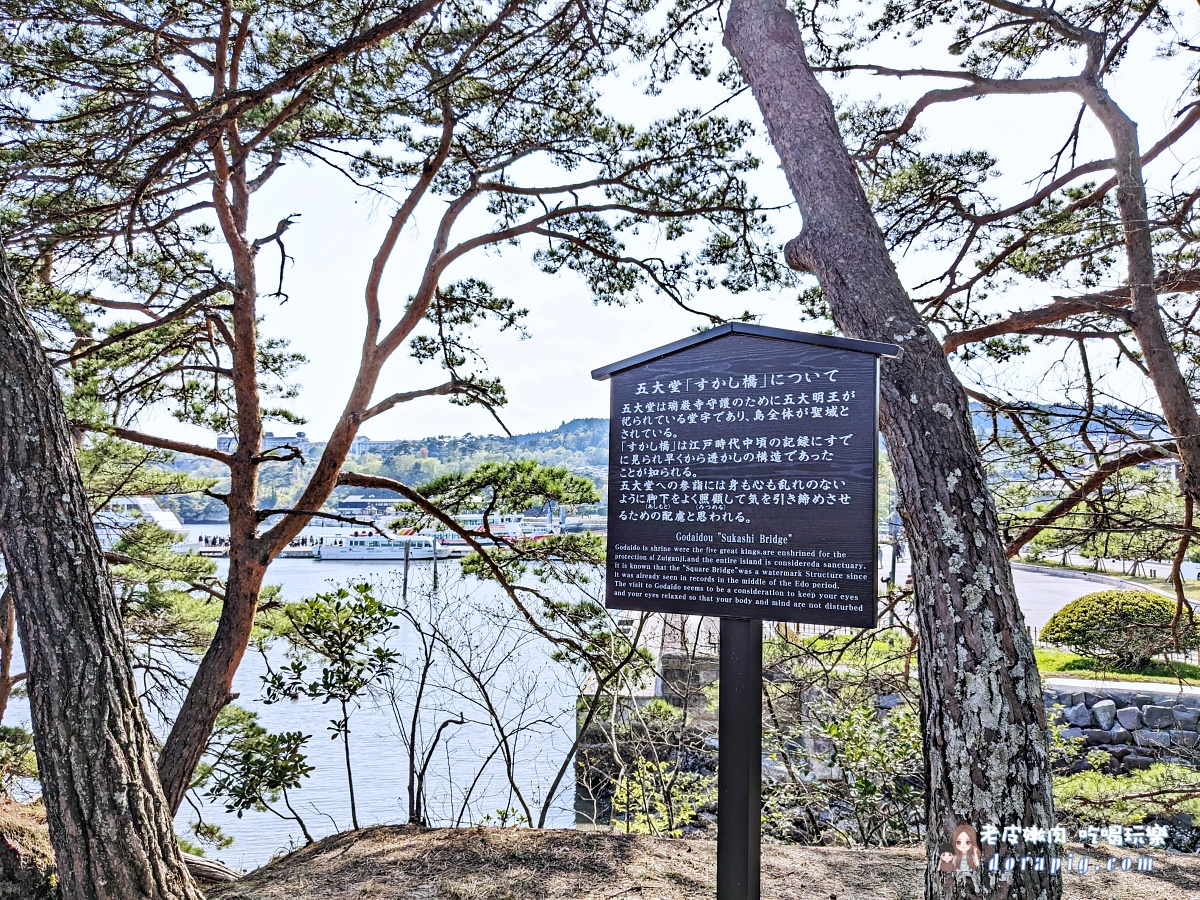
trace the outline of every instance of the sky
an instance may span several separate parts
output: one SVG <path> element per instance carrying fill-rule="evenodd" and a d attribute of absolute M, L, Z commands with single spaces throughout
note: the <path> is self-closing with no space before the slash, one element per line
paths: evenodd
<path fill-rule="evenodd" d="M 284 215 L 301 214 L 287 233 L 286 302 L 270 297 L 260 300 L 264 333 L 285 338 L 309 360 L 294 376 L 302 391 L 291 406 L 308 420 L 300 428 L 313 440 L 326 436 L 340 412 L 359 357 L 364 319 L 362 286 L 392 208 L 355 187 L 331 169 L 293 164 L 285 167 L 257 197 L 253 233 L 269 234 Z M 575 274 L 545 275 L 529 262 L 532 244 L 472 256 L 454 265 L 447 277 L 482 276 L 529 311 L 526 340 L 485 327 L 476 334 L 492 373 L 503 379 L 510 401 L 500 414 L 512 433 L 549 430 L 567 420 L 608 414 L 608 386 L 590 379 L 590 370 L 686 336 L 703 322 L 647 290 L 640 302 L 621 309 L 594 305 L 585 284 Z M 942 150 L 987 149 L 999 158 L 1003 184 L 1017 197 L 1062 143 L 1077 110 L 1078 100 L 1054 96 L 1033 98 L 994 98 L 934 107 L 921 122 Z M 1151 145 L 1170 125 L 1171 114 L 1181 106 L 1182 68 L 1190 59 L 1156 60 L 1150 42 L 1140 44 L 1110 89 L 1139 123 L 1143 147 Z M 457 407 L 438 397 L 411 402 L 366 423 L 361 432 L 374 439 L 497 433 L 500 427 L 484 409 Z M 680 105 L 710 108 L 728 96 L 714 81 L 681 83 L 660 96 L 646 96 L 637 84 L 611 77 L 603 87 L 606 107 L 642 124 L 671 114 Z M 423 263 L 435 211 L 431 209 L 403 234 L 384 285 L 384 320 L 395 319 Z M 799 330 L 822 330 L 830 323 L 804 321 L 793 292 L 732 297 L 718 293 L 698 299 L 698 306 L 731 316 L 748 309 L 761 316 L 760 324 Z M 792 201 L 773 150 L 762 136 L 761 117 L 748 91 L 722 107 L 722 113 L 754 122 L 760 132 L 753 149 L 765 162 L 751 180 L 756 193 L 769 206 Z M 824 83 L 833 95 L 898 99 L 947 82 L 902 83 L 897 80 L 860 76 Z M 444 374 L 436 365 L 419 366 L 401 351 L 386 370 L 377 395 L 437 384 Z M 922 250 L 896 260 L 906 281 L 912 284 L 942 261 L 936 251 Z M 174 437 L 212 445 L 216 437 L 159 415 L 141 424 Z M 793 206 L 772 215 L 779 246 L 799 231 L 800 217 Z M 1007 387 L 1020 390 L 1020 374 L 1001 373 L 979 363 L 966 377 L 979 381 L 1004 381 Z M 1053 287 L 1044 292 L 1015 291 L 999 300 L 1009 308 L 1043 304 Z M 1083 153 L 1109 154 L 1106 136 L 1090 122 L 1083 130 Z M 913 64 L 912 51 L 900 41 L 882 49 L 873 61 Z M 260 279 L 272 287 L 279 260 L 277 249 L 269 246 L 260 254 Z M 1197 148 L 1195 140 L 1179 149 L 1163 171 L 1185 165 Z M 1048 349 L 1027 373 L 1042 369 L 1059 350 Z M 267 429 L 288 435 L 298 429 L 286 423 L 270 423 Z M 937 65 L 922 55 L 918 64 Z M 1199 24 L 1193 12 L 1188 27 Z M 1131 382 L 1128 390 L 1146 392 Z"/>

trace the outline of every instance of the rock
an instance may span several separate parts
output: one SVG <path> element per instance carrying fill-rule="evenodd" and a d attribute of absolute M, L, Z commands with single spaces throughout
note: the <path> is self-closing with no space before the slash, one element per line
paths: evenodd
<path fill-rule="evenodd" d="M 1151 697 L 1146 694 L 1138 693 L 1131 696 L 1129 703 L 1134 706 L 1140 707 L 1145 706 L 1151 703 Z"/>
<path fill-rule="evenodd" d="M 833 743 L 827 738 L 816 736 L 808 738 L 807 745 L 809 750 L 812 754 L 823 757 L 831 754 L 834 748 Z"/>
<path fill-rule="evenodd" d="M 1085 737 L 1084 731 L 1077 727 L 1069 727 L 1064 729 L 1060 734 L 1061 738 L 1066 741 L 1076 741 Z"/>
<path fill-rule="evenodd" d="M 1140 710 L 1134 706 L 1129 706 L 1116 711 L 1116 718 L 1122 727 L 1129 730 L 1135 730 L 1143 727 L 1143 723 Z"/>
<path fill-rule="evenodd" d="M 708 749 L 715 750 L 719 750 L 719 739 L 715 736 L 708 736 L 703 739 L 704 746 Z"/>
<path fill-rule="evenodd" d="M 1109 742 L 1116 745 L 1125 744 L 1129 744 L 1132 740 L 1132 736 L 1131 731 L 1123 727 L 1111 728 Z"/>
<path fill-rule="evenodd" d="M 1116 745 L 1109 748 L 1109 751 L 1113 757 L 1119 760 L 1123 759 L 1132 752 L 1133 752 L 1131 748 L 1127 746 Z M 1125 731 L 1126 739 L 1131 741 L 1131 735 Z"/>
<path fill-rule="evenodd" d="M 1082 692 L 1068 691 L 1062 691 L 1058 693 L 1058 702 L 1067 707 L 1078 705 L 1083 702 L 1084 696 Z"/>
<path fill-rule="evenodd" d="M 1087 745 L 1092 747 L 1108 743 L 1110 739 L 1110 733 L 1107 729 L 1091 728 L 1082 730 L 1085 737 Z"/>
<path fill-rule="evenodd" d="M 810 761 L 809 766 L 814 780 L 825 782 L 840 782 L 844 780 L 844 771 L 838 766 L 830 766 L 824 763 L 817 761 Z"/>
<path fill-rule="evenodd" d="M 786 767 L 779 760 L 769 757 L 763 757 L 761 765 L 762 781 L 765 784 L 775 784 L 790 781 L 790 777 Z"/>
<path fill-rule="evenodd" d="M 1107 698 L 1113 700 L 1118 707 L 1128 706 L 1131 702 L 1132 693 L 1128 691 L 1111 691 L 1106 694 Z"/>
<path fill-rule="evenodd" d="M 1172 708 L 1156 705 L 1147 705 L 1142 710 L 1142 718 L 1146 728 L 1158 729 L 1171 727 L 1175 721 L 1174 712 Z"/>
<path fill-rule="evenodd" d="M 1156 761 L 1152 757 L 1130 754 L 1122 760 L 1123 767 L 1127 770 L 1146 769 Z"/>
<path fill-rule="evenodd" d="M 875 701 L 876 708 L 883 709 L 893 709 L 903 704 L 903 699 L 899 694 L 893 693 L 878 696 Z"/>
<path fill-rule="evenodd" d="M 1081 702 L 1068 708 L 1064 712 L 1064 716 L 1066 720 L 1070 725 L 1078 727 L 1084 727 L 1092 724 L 1092 716 L 1086 705 Z"/>
<path fill-rule="evenodd" d="M 1141 747 L 1166 747 L 1170 745 L 1171 741 L 1171 733 L 1168 731 L 1141 729 L 1133 732 L 1134 739 L 1136 744 Z"/>
<path fill-rule="evenodd" d="M 1174 717 L 1174 724 L 1177 729 L 1189 731 L 1196 731 L 1200 724 L 1200 711 L 1177 705 L 1173 709 Z"/>
<path fill-rule="evenodd" d="M 1190 730 L 1177 730 L 1170 731 L 1173 746 L 1188 748 L 1195 748 L 1200 741 L 1200 734 Z"/>
<path fill-rule="evenodd" d="M 1200 710 L 1200 695 L 1194 694 L 1186 694 L 1177 702 L 1177 706 L 1181 705 L 1191 709 L 1195 709 Z"/>
<path fill-rule="evenodd" d="M 1103 699 L 1096 701 L 1090 710 L 1098 728 L 1107 730 L 1112 728 L 1115 722 L 1116 716 L 1116 705 L 1112 699 Z"/>

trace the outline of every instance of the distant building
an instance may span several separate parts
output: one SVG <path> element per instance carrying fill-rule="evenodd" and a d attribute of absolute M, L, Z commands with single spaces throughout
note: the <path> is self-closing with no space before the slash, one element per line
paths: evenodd
<path fill-rule="evenodd" d="M 264 432 L 262 439 L 262 451 L 266 451 L 286 446 L 298 448 L 302 453 L 319 444 L 308 439 L 305 432 L 298 432 L 292 436 L 281 435 L 277 436 L 272 432 Z M 219 436 L 217 440 L 217 449 L 223 452 L 231 452 L 237 448 L 237 436 Z"/>
<path fill-rule="evenodd" d="M 358 435 L 353 442 L 350 451 L 351 455 L 359 456 L 365 453 L 370 453 L 382 455 L 392 452 L 401 447 L 406 442 L 399 440 L 373 440 L 364 435 Z"/>
<path fill-rule="evenodd" d="M 306 454 L 314 450 L 319 450 L 325 448 L 326 442 L 309 440 L 305 432 L 298 432 L 294 435 L 276 435 L 272 432 L 267 432 L 263 435 L 262 448 L 265 451 L 284 446 L 294 446 Z M 349 452 L 351 456 L 358 457 L 365 453 L 384 454 L 392 452 L 406 443 L 400 440 L 373 440 L 364 435 L 358 435 L 353 440 Z M 217 449 L 223 452 L 232 452 L 237 447 L 237 437 L 230 435 L 224 435 L 217 438 Z"/>
<path fill-rule="evenodd" d="M 402 499 L 399 495 L 389 491 L 371 491 L 366 493 L 349 495 L 336 502 L 338 515 L 366 518 L 371 518 L 393 514 L 395 503 Z"/>

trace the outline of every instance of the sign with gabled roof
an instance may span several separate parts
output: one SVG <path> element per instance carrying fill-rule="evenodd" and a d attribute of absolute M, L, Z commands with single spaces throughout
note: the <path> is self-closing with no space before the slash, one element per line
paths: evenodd
<path fill-rule="evenodd" d="M 893 345 L 735 323 L 724 325 L 593 371 L 593 378 L 611 380 L 609 512 L 606 606 L 612 608 L 862 627 L 876 623 L 876 507 L 878 358 L 898 352 Z"/>

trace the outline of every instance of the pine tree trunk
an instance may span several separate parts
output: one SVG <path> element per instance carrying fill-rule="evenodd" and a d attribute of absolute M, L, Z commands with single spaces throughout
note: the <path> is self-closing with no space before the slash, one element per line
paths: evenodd
<path fill-rule="evenodd" d="M 899 359 L 885 361 L 881 389 L 881 422 L 897 480 L 900 511 L 911 539 L 927 781 L 927 898 L 1012 898 L 1052 900 L 1061 896 L 1061 878 L 1028 870 L 1004 874 L 981 870 L 971 876 L 936 872 L 937 856 L 959 824 L 1050 828 L 1054 823 L 1044 711 L 1039 677 L 1016 597 L 993 502 L 990 498 L 965 396 L 940 347 L 904 291 L 838 129 L 831 102 L 809 68 L 796 19 L 781 0 L 731 0 L 724 36 L 757 100 L 804 219 L 803 231 L 785 249 L 790 266 L 816 274 L 839 328 L 849 337 L 894 343 L 903 347 Z M 1046 856 L 1047 844 L 1003 846 L 1004 855 Z"/>
<path fill-rule="evenodd" d="M 11 274 L 0 250 L 0 551 L 6 563 L 27 670 L 34 739 L 50 833 L 63 896 L 72 900 L 200 900 L 185 869 L 155 769 L 150 735 L 135 691 L 122 624 L 88 508 L 57 383 L 17 297 Z"/>
<path fill-rule="evenodd" d="M 1200 500 L 1200 416 L 1165 323 L 1155 283 L 1155 259 L 1137 125 L 1114 101 L 1096 78 L 1083 95 L 1091 110 L 1108 131 L 1114 150 L 1114 171 L 1117 181 L 1117 205 L 1121 218 L 1130 294 L 1130 322 L 1168 425 L 1174 437 L 1182 469 L 1181 488 L 1195 500 Z"/>
<path fill-rule="evenodd" d="M 184 702 L 159 756 L 158 773 L 171 813 L 177 812 L 192 781 L 193 774 L 203 755 L 220 711 L 237 696 L 232 693 L 232 682 L 250 639 L 257 609 L 258 596 L 266 570 L 266 562 L 256 556 L 246 554 L 243 549 L 245 542 L 233 535 L 230 546 L 229 571 L 222 611 L 215 634 L 193 678 Z"/>

